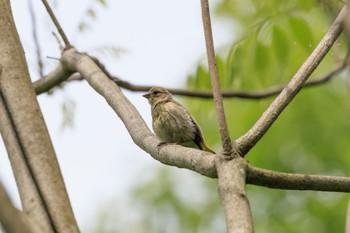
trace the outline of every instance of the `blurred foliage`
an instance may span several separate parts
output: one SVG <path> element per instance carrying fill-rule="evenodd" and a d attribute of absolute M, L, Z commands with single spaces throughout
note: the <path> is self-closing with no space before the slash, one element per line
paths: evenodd
<path fill-rule="evenodd" d="M 80 22 L 78 24 L 78 28 L 79 32 L 84 32 L 92 26 L 94 21 L 97 19 L 98 9 L 100 7 L 104 7 L 105 9 L 108 5 L 106 0 L 90 0 L 90 2 L 88 6 L 82 15 L 81 18 Z"/>
<path fill-rule="evenodd" d="M 73 128 L 74 124 L 74 119 L 76 107 L 76 104 L 74 100 L 68 97 L 66 98 L 65 98 L 61 105 L 62 116 L 62 120 L 60 128 L 61 132 L 62 131 L 67 128 Z"/>
<path fill-rule="evenodd" d="M 225 232 L 225 227 L 223 211 L 219 203 L 218 193 L 212 190 L 217 190 L 217 181 L 206 177 L 198 176 L 192 172 L 184 170 L 181 172 L 177 169 L 169 167 L 164 167 L 160 169 L 157 166 L 152 174 L 147 168 L 147 175 L 143 172 L 138 176 L 138 180 L 135 186 L 130 192 L 129 198 L 109 203 L 105 206 L 102 206 L 99 216 L 93 222 L 94 225 L 89 226 L 89 232 L 98 233 L 122 233 L 126 232 L 130 233 L 134 232 L 151 233 L 198 232 L 208 233 L 217 232 Z"/>
<path fill-rule="evenodd" d="M 217 59 L 222 88 L 226 89 L 260 91 L 268 87 L 287 83 L 312 51 L 326 32 L 341 6 L 341 1 L 329 0 L 296 0 L 292 1 L 282 0 L 259 1 L 255 0 L 221 0 L 217 7 L 217 16 L 224 17 L 235 23 L 234 31 L 238 38 L 231 44 L 218 50 Z M 344 76 L 335 78 L 332 82 L 301 91 L 279 118 L 264 137 L 251 151 L 246 158 L 255 166 L 278 171 L 309 174 L 316 174 L 349 176 L 350 164 L 350 148 L 348 144 L 350 137 L 350 127 L 349 94 Z M 140 181 L 131 192 L 128 206 L 130 215 L 139 217 L 126 220 L 129 232 L 225 232 L 224 219 L 216 187 L 216 181 L 185 171 L 167 167 L 147 179 L 140 177 Z M 253 214 L 254 225 L 257 232 L 284 232 L 288 233 L 305 232 L 344 232 L 348 195 L 335 193 L 275 190 L 254 186 L 248 186 L 248 194 Z M 236 139 L 247 131 L 256 121 L 274 99 L 272 98 L 261 100 L 226 99 L 224 103 L 232 139 Z M 213 101 L 185 97 L 184 101 L 202 127 L 206 139 L 214 149 L 219 150 L 220 144 Z M 328 72 L 344 57 L 346 44 L 344 38 L 340 38 L 311 78 L 319 76 Z M 207 67 L 204 62 L 199 64 L 194 73 L 188 79 L 188 88 L 193 89 L 210 89 L 210 81 Z M 97 227 L 94 232 L 125 232 L 124 228 L 116 226 L 110 230 L 102 231 Z M 123 219 L 121 213 L 115 218 Z"/>
<path fill-rule="evenodd" d="M 219 6 L 217 12 L 235 22 L 238 27 L 236 34 L 242 36 L 217 55 L 221 84 L 223 89 L 247 90 L 253 91 L 287 83 L 316 46 L 329 27 L 340 7 L 340 1 L 253 1 L 239 1 L 224 0 Z M 301 91 L 263 138 L 246 157 L 255 166 L 285 172 L 333 175 L 349 175 L 350 161 L 350 149 L 348 145 L 350 134 L 349 94 L 344 77 L 340 77 L 324 85 Z M 318 192 L 305 192 L 274 190 L 248 185 L 248 193 L 253 213 L 254 223 L 257 232 L 344 232 L 346 211 L 348 195 Z M 225 108 L 232 139 L 238 138 L 252 126 L 270 104 L 273 98 L 255 101 L 235 99 L 225 100 Z M 212 100 L 185 99 L 202 128 L 211 145 L 220 144 Z M 326 57 L 314 74 L 313 78 L 329 72 L 344 57 L 346 44 L 344 38 L 340 38 L 333 49 Z M 192 89 L 210 89 L 209 73 L 206 65 L 200 64 L 194 74 L 189 77 L 188 86 Z"/>

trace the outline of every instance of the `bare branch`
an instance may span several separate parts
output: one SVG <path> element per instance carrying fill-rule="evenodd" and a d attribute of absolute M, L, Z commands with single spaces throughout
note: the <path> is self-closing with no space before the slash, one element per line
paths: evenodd
<path fill-rule="evenodd" d="M 272 103 L 250 130 L 236 141 L 236 143 L 240 150 L 242 155 L 246 155 L 253 146 L 258 142 L 271 126 L 289 103 L 290 103 L 299 91 L 305 82 L 320 63 L 340 34 L 343 29 L 343 23 L 346 13 L 346 7 L 344 7 L 332 25 L 329 30 L 315 49 L 292 79 L 279 95 Z"/>
<path fill-rule="evenodd" d="M 160 141 L 151 132 L 141 117 L 139 113 L 129 100 L 123 94 L 118 86 L 111 80 L 107 76 L 91 58 L 85 54 L 80 54 L 73 48 L 72 48 L 63 52 L 62 61 L 63 65 L 68 69 L 73 70 L 80 73 L 97 92 L 102 95 L 123 122 L 135 144 L 148 153 L 155 159 L 165 164 L 182 168 L 186 168 L 192 170 L 209 177 L 216 177 L 216 171 L 214 161 L 216 156 L 207 152 L 175 145 L 169 145 L 158 147 Z"/>
<path fill-rule="evenodd" d="M 253 228 L 252 217 L 248 200 L 245 189 L 247 161 L 239 157 L 228 160 L 221 156 L 217 156 L 216 163 L 217 173 L 219 178 L 218 180 L 219 192 L 224 210 L 225 214 L 227 228 L 227 232 L 244 232 L 246 233 L 253 232 Z"/>
<path fill-rule="evenodd" d="M 64 48 L 68 49 L 72 46 L 69 41 L 67 37 L 59 23 L 50 6 L 49 5 L 46 0 L 42 0 L 43 3 L 54 24 L 56 27 L 64 42 L 66 47 Z"/>
<path fill-rule="evenodd" d="M 6 232 L 11 233 L 29 233 L 33 232 L 30 229 L 23 220 L 23 216 L 21 216 L 21 213 L 13 206 L 7 193 L 0 181 L 0 207 L 1 205 L 0 212 L 0 222 L 4 228 Z"/>
<path fill-rule="evenodd" d="M 350 178 L 348 177 L 323 176 L 319 175 L 309 175 L 303 174 L 285 173 L 268 170 L 254 167 L 250 165 L 247 168 L 247 183 L 266 187 L 275 189 L 296 190 L 301 190 L 305 191 L 310 190 L 316 191 L 339 192 L 350 192 Z"/>
<path fill-rule="evenodd" d="M 350 233 L 350 200 L 349 198 L 348 203 L 347 209 L 346 220 L 345 229 L 345 233 Z"/>
<path fill-rule="evenodd" d="M 208 0 L 201 0 L 202 18 L 204 30 L 205 38 L 209 69 L 213 91 L 214 100 L 216 112 L 217 115 L 219 128 L 221 139 L 223 146 L 223 154 L 226 156 L 232 157 L 236 155 L 232 153 L 232 146 L 226 119 L 224 109 L 218 71 L 215 57 L 215 53 L 212 33 L 209 6 Z"/>
<path fill-rule="evenodd" d="M 60 84 L 69 78 L 69 77 L 74 73 L 64 68 L 60 62 L 56 68 L 56 69 L 51 72 L 42 78 L 34 82 L 33 83 L 34 88 L 37 95 L 39 95 L 48 91 Z"/>
<path fill-rule="evenodd" d="M 35 47 L 36 48 L 37 60 L 38 67 L 39 77 L 43 77 L 44 73 L 43 72 L 43 64 L 42 60 L 41 51 L 37 34 L 37 29 L 35 13 L 33 8 L 32 1 L 34 0 L 28 0 L 30 16 L 32 21 L 32 34 Z"/>
<path fill-rule="evenodd" d="M 93 88 L 106 99 L 107 102 L 123 121 L 135 144 L 145 151 L 151 154 L 153 158 L 165 164 L 191 170 L 208 177 L 217 178 L 217 174 L 215 164 L 216 155 L 195 149 L 174 145 L 169 145 L 158 147 L 157 146 L 160 141 L 152 134 L 136 109 L 124 95 L 115 83 L 109 79 L 91 59 L 87 55 L 78 53 L 72 48 L 63 52 L 62 63 L 68 69 L 80 72 Z M 350 178 L 344 177 L 322 176 L 284 173 L 261 169 L 249 165 L 247 168 L 247 183 L 262 186 L 273 188 L 299 190 L 332 191 L 330 192 L 350 192 Z M 334 188 L 326 184 L 336 184 Z"/>
<path fill-rule="evenodd" d="M 45 93 L 66 80 L 69 81 L 79 81 L 83 80 L 79 73 L 74 73 L 73 76 L 71 71 L 66 70 L 59 64 L 57 68 L 53 71 L 46 75 L 42 79 L 44 80 L 38 80 L 33 83 L 35 89 L 38 95 Z M 250 91 L 240 91 L 230 90 L 222 91 L 222 97 L 227 98 L 239 98 L 251 100 L 262 99 L 271 97 L 278 94 L 282 91 L 285 86 L 279 86 L 273 87 L 264 90 Z M 146 92 L 154 86 L 140 85 L 136 85 L 131 83 L 111 74 L 105 69 L 103 64 L 96 58 L 94 60 L 100 67 L 104 73 L 120 87 L 134 92 Z M 345 58 L 343 62 L 337 66 L 327 74 L 321 77 L 306 81 L 303 87 L 305 88 L 314 87 L 328 82 L 347 67 L 347 58 Z M 193 90 L 183 89 L 167 88 L 173 95 L 177 95 L 190 97 L 205 98 L 213 98 L 213 93 L 210 91 Z"/>
<path fill-rule="evenodd" d="M 11 161 L 11 157 L 18 160 L 16 164 L 12 163 L 13 166 L 23 162 L 20 166 L 25 167 L 28 171 L 30 176 L 29 180 L 33 181 L 35 188 L 30 190 L 23 190 L 28 186 L 19 187 L 21 199 L 30 201 L 22 203 L 24 210 L 31 219 L 35 219 L 36 222 L 45 221 L 41 216 L 42 212 L 38 212 L 34 207 L 38 208 L 38 206 L 44 209 L 44 213 L 48 216 L 49 222 L 49 228 L 47 232 L 68 232 L 73 233 L 79 231 L 68 197 L 55 152 L 30 79 L 27 65 L 25 61 L 23 49 L 21 45 L 11 13 L 10 2 L 7 0 L 0 0 L 0 8 L 3 12 L 0 16 L 0 54 L 4 54 L 7 56 L 0 56 L 0 63 L 3 67 L 3 72 L 0 81 L 0 104 L 1 116 L 7 121 L 8 125 L 0 125 L 2 136 Z M 37 191 L 41 201 L 34 203 L 37 199 L 26 200 L 26 196 L 34 196 Z M 22 172 L 18 168 L 14 168 L 13 172 Z M 21 173 L 14 178 L 22 178 Z M 17 180 L 18 184 L 23 184 L 21 180 Z"/>

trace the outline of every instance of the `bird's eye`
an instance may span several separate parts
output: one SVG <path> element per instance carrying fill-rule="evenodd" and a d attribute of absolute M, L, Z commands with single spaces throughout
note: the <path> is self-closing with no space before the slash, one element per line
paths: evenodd
<path fill-rule="evenodd" d="M 158 93 L 159 95 L 159 91 L 154 91 L 153 94 L 157 95 Z"/>

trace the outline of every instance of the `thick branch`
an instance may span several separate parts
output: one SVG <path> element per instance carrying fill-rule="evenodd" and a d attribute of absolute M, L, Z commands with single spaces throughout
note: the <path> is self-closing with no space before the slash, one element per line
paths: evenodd
<path fill-rule="evenodd" d="M 245 191 L 246 173 L 247 161 L 239 157 L 230 160 L 226 160 L 223 156 L 217 156 L 216 163 L 217 173 L 219 178 L 218 181 L 219 191 L 221 199 L 225 214 L 227 228 L 227 232 L 243 232 L 247 233 L 249 232 L 253 232 L 253 228 L 252 217 L 250 210 L 249 202 Z"/>
<path fill-rule="evenodd" d="M 165 164 L 189 169 L 209 177 L 216 177 L 216 171 L 214 163 L 215 156 L 212 154 L 198 150 L 175 145 L 169 145 L 158 147 L 160 141 L 152 134 L 136 109 L 128 99 L 124 95 L 116 84 L 106 76 L 104 72 L 94 62 L 88 55 L 78 53 L 75 49 L 72 48 L 63 52 L 62 61 L 64 66 L 71 70 L 79 72 L 98 93 L 101 94 L 123 122 L 134 142 L 142 149 L 151 154 L 152 157 Z"/>
<path fill-rule="evenodd" d="M 249 151 L 262 137 L 276 120 L 285 108 L 293 99 L 299 91 L 313 71 L 316 69 L 340 34 L 343 29 L 343 23 L 346 13 L 346 7 L 344 7 L 332 25 L 329 30 L 315 49 L 292 79 L 275 100 L 271 104 L 251 129 L 236 141 L 236 142 L 240 149 L 242 156 L 246 155 Z"/>
<path fill-rule="evenodd" d="M 28 215 L 28 219 L 33 232 L 44 233 L 49 233 L 54 232 L 50 219 L 43 203 L 42 197 L 32 177 L 30 169 L 27 165 L 24 156 L 17 139 L 16 134 L 11 123 L 10 118 L 4 104 L 2 98 L 0 98 L 0 130 L 9 155 L 9 157 L 17 185 L 18 189 L 20 193 L 21 202 L 24 210 L 24 213 Z"/>
<path fill-rule="evenodd" d="M 60 62 L 56 68 L 56 69 L 51 72 L 42 78 L 34 82 L 33 81 L 33 86 L 37 95 L 47 92 L 53 88 L 60 84 L 69 78 L 73 73 L 67 69 L 63 68 L 63 67 Z"/>
<path fill-rule="evenodd" d="M 124 123 L 134 142 L 142 149 L 151 154 L 153 158 L 165 164 L 181 168 L 185 168 L 199 173 L 205 176 L 213 178 L 217 178 L 215 163 L 215 155 L 198 150 L 175 145 L 169 145 L 158 147 L 157 146 L 160 141 L 152 134 L 136 109 L 124 95 L 115 83 L 109 79 L 89 57 L 79 53 L 73 48 L 64 52 L 62 58 L 63 64 L 73 70 L 80 71 L 92 87 L 105 98 L 107 102 L 118 115 Z M 310 190 L 308 185 L 314 189 L 311 190 L 342 192 L 350 192 L 350 178 L 342 177 L 308 175 L 309 180 L 295 179 L 295 177 L 306 177 L 302 174 L 293 174 L 283 173 L 260 169 L 249 166 L 248 171 L 247 183 L 268 187 L 272 181 L 275 185 L 270 188 L 288 189 L 292 189 L 294 181 L 299 190 Z M 338 183 L 338 189 L 333 189 L 329 185 L 323 187 L 324 183 L 317 184 L 323 180 L 330 183 Z M 281 182 L 274 182 L 278 176 L 287 177 Z"/>
<path fill-rule="evenodd" d="M 27 187 L 33 188 L 26 185 L 20 186 L 24 182 L 18 179 L 19 188 L 21 199 L 29 202 L 23 202 L 23 208 L 30 218 L 35 219 L 36 222 L 45 221 L 35 207 L 41 206 L 50 220 L 48 224 L 47 232 L 79 232 L 70 204 L 53 146 L 31 83 L 27 65 L 25 61 L 24 54 L 13 20 L 10 8 L 10 4 L 8 0 L 0 0 L 0 9 L 2 9 L 2 14 L 0 14 L 0 54 L 5 55 L 0 57 L 0 63 L 3 67 L 3 72 L 1 76 L 0 83 L 1 109 L 3 117 L 7 120 L 8 125 L 2 126 L 1 131 L 11 162 L 13 166 L 25 167 L 28 172 L 29 178 L 35 187 L 32 189 L 26 190 Z M 27 200 L 27 196 L 39 196 L 40 202 L 32 203 L 38 199 Z M 21 172 L 18 168 L 14 167 L 13 172 Z M 16 175 L 15 173 L 15 178 L 22 177 L 22 174 Z M 7 131 L 7 126 L 12 129 Z M 20 160 L 17 156 L 21 156 Z M 12 162 L 16 160 L 16 164 Z"/>
<path fill-rule="evenodd" d="M 0 222 L 2 225 L 5 231 L 9 233 L 29 233 L 33 232 L 30 229 L 23 220 L 23 216 L 21 216 L 19 211 L 13 206 L 7 193 L 2 184 L 0 182 L 0 207 L 1 205 L 0 212 Z"/>
<path fill-rule="evenodd" d="M 205 38 L 209 69 L 213 91 L 214 100 L 216 112 L 218 120 L 219 129 L 224 151 L 223 154 L 225 155 L 232 156 L 232 147 L 226 119 L 225 114 L 222 96 L 218 71 L 217 65 L 215 57 L 215 53 L 212 33 L 209 6 L 208 0 L 201 0 L 202 18 L 204 30 Z"/>

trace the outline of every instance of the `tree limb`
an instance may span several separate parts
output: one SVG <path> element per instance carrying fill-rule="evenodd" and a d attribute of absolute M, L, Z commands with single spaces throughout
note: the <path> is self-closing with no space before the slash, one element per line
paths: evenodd
<path fill-rule="evenodd" d="M 164 164 L 188 169 L 208 177 L 217 178 L 217 174 L 215 164 L 216 155 L 202 151 L 177 145 L 167 145 L 160 147 L 157 146 L 160 141 L 153 135 L 141 117 L 139 113 L 114 82 L 109 79 L 91 59 L 87 55 L 78 53 L 74 48 L 72 48 L 63 52 L 62 61 L 64 66 L 71 70 L 79 71 L 88 82 L 92 88 L 105 98 L 107 102 L 122 120 L 135 144 L 148 153 L 155 159 Z M 292 174 L 278 172 L 257 168 L 250 165 L 247 168 L 247 184 L 252 184 L 267 187 L 281 189 L 304 190 L 310 190 L 309 184 L 312 190 L 318 191 L 341 192 L 350 192 L 350 178 L 346 177 L 322 176 L 314 175 Z M 324 184 L 336 184 L 336 190 L 328 185 L 324 186 Z M 278 182 L 279 177 L 283 177 L 283 182 Z M 308 179 L 300 179 L 306 175 Z M 297 182 L 295 188 L 293 182 Z"/>
<path fill-rule="evenodd" d="M 62 67 L 59 63 L 55 70 L 46 75 L 42 78 L 32 83 L 36 91 L 37 95 L 39 95 L 48 91 L 65 81 L 79 81 L 84 80 L 79 73 L 74 73 L 74 76 L 71 71 L 65 70 Z M 276 95 L 280 93 L 286 86 L 277 86 L 275 87 L 271 87 L 263 90 L 249 91 L 245 91 L 227 90 L 222 91 L 222 98 L 238 98 L 251 100 L 255 100 L 268 98 Z M 332 80 L 333 78 L 347 67 L 347 58 L 345 58 L 343 63 L 339 64 L 333 69 L 328 73 L 323 76 L 310 80 L 306 81 L 303 87 L 303 89 L 317 86 L 328 82 Z M 108 77 L 112 80 L 120 87 L 127 90 L 135 92 L 147 92 L 152 86 L 143 85 L 139 85 L 133 84 L 118 77 L 109 73 L 106 69 L 101 69 L 106 73 Z M 193 90 L 173 88 L 167 88 L 173 95 L 177 95 L 182 96 L 209 99 L 213 98 L 213 93 L 210 91 L 197 90 Z"/>
<path fill-rule="evenodd" d="M 25 61 L 24 54 L 13 20 L 9 0 L 0 0 L 0 9 L 2 9 L 2 14 L 0 14 L 0 53 L 5 55 L 0 57 L 0 63 L 3 67 L 3 72 L 0 81 L 1 106 L 2 114 L 9 124 L 2 127 L 2 136 L 13 167 L 19 163 L 12 163 L 16 159 L 24 164 L 19 165 L 26 168 L 36 189 L 25 190 L 28 186 L 18 187 L 20 192 L 21 200 L 27 200 L 28 202 L 23 202 L 23 208 L 30 218 L 34 219 L 38 222 L 47 220 L 42 218 L 41 212 L 36 211 L 38 207 L 42 205 L 44 210 L 50 221 L 48 224 L 47 232 L 65 232 L 74 233 L 79 232 L 64 184 L 55 152 L 31 83 L 27 65 Z M 41 201 L 34 203 L 37 199 L 28 200 L 27 196 L 35 196 L 36 191 Z M 22 172 L 17 168 L 13 168 L 14 172 Z M 10 126 L 12 129 L 7 131 L 3 129 Z M 17 180 L 17 184 L 23 184 L 22 181 Z M 15 175 L 15 178 L 21 177 L 21 175 Z M 21 156 L 20 160 L 16 156 Z M 15 148 L 12 144 L 16 144 Z"/>
<path fill-rule="evenodd" d="M 43 3 L 51 19 L 55 25 L 60 35 L 64 42 L 66 47 L 64 48 L 68 49 L 68 48 L 72 47 L 72 46 L 69 41 L 61 26 L 48 3 L 47 2 L 46 0 L 42 0 Z"/>
<path fill-rule="evenodd" d="M 221 141 L 223 145 L 223 154 L 228 157 L 239 156 L 232 153 L 232 146 L 225 114 L 223 102 L 217 65 L 215 57 L 214 43 L 213 40 L 211 25 L 210 13 L 208 0 L 201 0 L 202 21 L 203 23 L 205 37 L 207 56 L 211 81 L 213 92 L 215 107 L 218 120 L 219 129 L 221 138 Z"/>
<path fill-rule="evenodd" d="M 32 35 L 35 47 L 37 57 L 37 61 L 39 77 L 43 77 L 44 74 L 43 71 L 44 66 L 42 61 L 41 50 L 37 33 L 36 17 L 35 14 L 33 7 L 33 0 L 28 0 L 29 11 L 32 23 Z"/>
<path fill-rule="evenodd" d="M 230 160 L 225 159 L 225 157 L 221 156 L 217 156 L 216 161 L 216 166 L 218 177 L 218 187 L 221 201 L 224 208 L 226 222 L 227 232 L 244 232 L 246 233 L 253 232 L 253 226 L 252 217 L 248 200 L 245 189 L 246 179 L 246 175 L 247 161 L 240 157 L 236 157 Z"/>
<path fill-rule="evenodd" d="M 293 99 L 302 87 L 305 82 L 320 63 L 340 34 L 343 29 L 343 24 L 346 13 L 346 6 L 341 11 L 324 37 L 288 84 L 253 126 L 250 130 L 238 139 L 237 138 L 236 143 L 239 148 L 240 152 L 244 157 L 250 150 L 262 137 L 276 120 L 285 108 Z"/>
<path fill-rule="evenodd" d="M 350 178 L 348 177 L 323 176 L 319 175 L 312 175 L 289 173 L 285 173 L 268 170 L 254 167 L 250 165 L 247 168 L 247 183 L 266 187 L 275 189 L 294 190 L 301 190 L 305 191 L 309 190 L 316 191 L 339 192 L 350 192 Z"/>
<path fill-rule="evenodd" d="M 61 63 L 59 61 L 58 65 L 55 70 L 54 70 L 42 78 L 34 82 L 33 81 L 33 86 L 37 95 L 47 92 L 53 88 L 60 84 L 69 78 L 73 73 L 73 72 L 69 70 L 64 68 Z"/>
<path fill-rule="evenodd" d="M 105 98 L 107 102 L 117 114 L 122 121 L 136 145 L 151 155 L 155 159 L 165 164 L 189 169 L 209 177 L 216 177 L 216 171 L 214 163 L 215 157 L 213 154 L 198 150 L 175 145 L 167 145 L 158 147 L 159 139 L 152 134 L 137 110 L 125 96 L 117 85 L 111 80 L 107 76 L 91 58 L 85 54 L 78 53 L 73 47 L 71 49 L 64 51 L 62 57 L 62 62 L 66 69 L 72 70 L 80 73 L 85 78 L 92 88 Z"/>
<path fill-rule="evenodd" d="M 4 228 L 5 231 L 9 233 L 29 233 L 33 232 L 30 229 L 23 220 L 23 216 L 21 216 L 21 213 L 13 206 L 7 193 L 0 181 L 0 207 L 1 205 L 0 212 L 0 222 Z"/>

